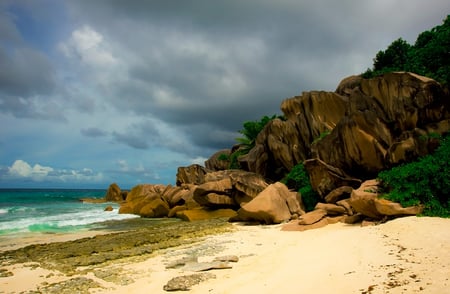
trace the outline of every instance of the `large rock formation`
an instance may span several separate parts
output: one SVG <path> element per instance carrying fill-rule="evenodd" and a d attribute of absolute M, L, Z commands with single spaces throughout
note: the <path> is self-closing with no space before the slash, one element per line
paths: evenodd
<path fill-rule="evenodd" d="M 317 142 L 313 148 L 315 156 L 327 163 L 343 170 L 351 175 L 366 178 L 373 177 L 380 171 L 402 162 L 410 161 L 422 155 L 429 153 L 435 144 L 426 136 L 433 132 L 441 134 L 448 131 L 449 113 L 449 98 L 439 84 L 433 80 L 410 73 L 389 73 L 381 77 L 370 79 L 361 79 L 360 85 L 352 90 L 349 95 L 349 114 L 342 119 L 328 136 Z"/>
<path fill-rule="evenodd" d="M 233 220 L 278 223 L 299 218 L 294 227 L 301 223 L 302 229 L 318 227 L 341 220 L 350 223 L 367 218 L 378 221 L 388 217 L 421 213 L 421 207 L 403 208 L 398 204 L 379 198 L 375 183 L 363 181 L 374 177 L 380 171 L 400 163 L 410 161 L 433 150 L 439 145 L 435 135 L 450 131 L 449 94 L 436 81 L 410 73 L 397 72 L 370 79 L 354 76 L 344 79 L 334 92 L 311 91 L 283 101 L 281 107 L 286 120 L 276 119 L 270 121 L 256 138 L 255 145 L 248 154 L 239 158 L 239 163 L 244 170 L 228 170 L 230 150 L 220 150 L 205 162 L 206 168 L 199 165 L 178 168 L 176 187 L 159 185 L 139 185 L 132 189 L 120 209 L 120 213 L 132 213 L 148 217 L 176 216 L 189 220 L 214 217 L 232 216 Z M 313 212 L 304 213 L 301 198 L 296 192 L 290 192 L 286 186 L 278 181 L 298 163 L 304 163 L 313 189 L 320 195 L 320 202 Z M 118 193 L 112 186 L 110 196 L 115 198 Z"/>
<path fill-rule="evenodd" d="M 272 180 L 278 180 L 295 165 L 309 158 L 317 158 L 350 176 L 365 179 L 374 177 L 379 171 L 428 153 L 436 147 L 436 142 L 431 133 L 441 134 L 449 130 L 450 120 L 449 107 L 450 99 L 448 94 L 435 80 L 404 72 L 395 72 L 371 79 L 365 79 L 355 76 L 344 79 L 335 92 L 306 92 L 301 95 L 283 101 L 281 108 L 287 120 L 283 121 L 276 119 L 268 123 L 256 140 L 256 146 L 245 156 L 240 158 L 241 166 L 245 169 L 262 175 Z"/>
<path fill-rule="evenodd" d="M 112 183 L 109 187 L 106 193 L 105 197 L 105 201 L 118 202 L 124 201 L 126 199 L 127 193 L 126 191 L 121 191 L 121 190 L 117 183 Z"/>

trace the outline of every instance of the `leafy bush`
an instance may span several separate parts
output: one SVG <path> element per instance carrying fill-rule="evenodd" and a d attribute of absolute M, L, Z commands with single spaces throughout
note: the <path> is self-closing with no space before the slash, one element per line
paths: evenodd
<path fill-rule="evenodd" d="M 229 158 L 230 162 L 229 167 L 229 169 L 239 169 L 241 168 L 239 163 L 238 161 L 238 157 L 242 155 L 244 155 L 248 153 L 248 151 L 240 149 L 231 154 Z"/>
<path fill-rule="evenodd" d="M 282 181 L 289 189 L 295 190 L 301 193 L 302 199 L 306 210 L 309 211 L 313 210 L 315 206 L 319 200 L 318 194 L 313 190 L 309 180 L 309 176 L 302 163 L 295 166 L 285 177 Z"/>
<path fill-rule="evenodd" d="M 228 161 L 230 158 L 230 156 L 228 154 L 222 153 L 218 156 L 218 160 L 224 161 Z"/>
<path fill-rule="evenodd" d="M 425 206 L 423 215 L 433 216 L 450 217 L 450 169 L 449 165 L 450 157 L 450 136 L 447 136 L 441 140 L 440 145 L 433 154 L 428 155 L 421 158 L 417 161 L 401 165 L 379 173 L 378 177 L 381 181 L 382 187 L 389 193 L 384 196 L 388 199 L 397 202 L 404 206 L 408 206 L 421 204 Z"/>

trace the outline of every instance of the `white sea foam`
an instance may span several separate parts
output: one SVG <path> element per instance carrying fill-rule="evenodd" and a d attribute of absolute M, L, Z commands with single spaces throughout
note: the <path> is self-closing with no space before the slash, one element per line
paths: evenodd
<path fill-rule="evenodd" d="M 110 212 L 103 210 L 101 206 L 95 205 L 94 206 L 85 207 L 83 210 L 81 210 L 53 215 L 39 216 L 30 214 L 20 218 L 6 221 L 0 222 L 0 234 L 19 232 L 31 232 L 64 231 L 68 231 L 85 226 L 110 220 L 120 220 L 132 218 L 136 218 L 138 216 L 126 214 L 119 214 L 117 210 Z M 9 213 L 7 209 L 5 213 Z"/>

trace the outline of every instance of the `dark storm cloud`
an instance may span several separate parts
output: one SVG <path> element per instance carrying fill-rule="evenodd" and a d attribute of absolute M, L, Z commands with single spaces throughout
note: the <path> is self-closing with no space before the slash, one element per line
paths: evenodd
<path fill-rule="evenodd" d="M 11 113 L 17 117 L 25 117 L 43 119 L 63 119 L 60 113 L 56 113 L 51 109 L 55 106 L 50 103 L 37 103 L 36 97 L 51 95 L 55 89 L 56 85 L 54 69 L 48 57 L 41 52 L 32 48 L 23 40 L 21 35 L 14 22 L 15 16 L 5 11 L 4 7 L 0 6 L 0 95 L 1 111 Z"/>
<path fill-rule="evenodd" d="M 82 135 L 89 137 L 102 137 L 107 135 L 107 132 L 104 131 L 98 128 L 92 127 L 91 128 L 81 129 L 80 131 Z"/>
<path fill-rule="evenodd" d="M 28 97 L 34 95 L 43 95 L 50 94 L 55 87 L 53 69 L 48 59 L 43 54 L 28 48 L 15 49 L 12 53 L 8 53 L 4 48 L 0 47 L 0 88 L 4 95 L 10 95 L 16 97 Z"/>
<path fill-rule="evenodd" d="M 147 149 L 153 146 L 159 146 L 161 137 L 158 130 L 154 125 L 154 122 L 147 120 L 145 120 L 139 123 L 132 124 L 126 128 L 126 130 L 121 132 L 115 131 L 112 134 L 113 140 L 127 145 L 133 148 L 138 149 Z"/>
<path fill-rule="evenodd" d="M 439 24 L 445 16 L 446 1 L 436 1 L 432 3 L 403 1 L 274 1 L 129 1 L 119 0 L 105 1 L 70 1 L 71 12 L 101 34 L 113 48 L 120 48 L 115 56 L 127 64 L 126 79 L 111 83 L 108 93 L 112 103 L 119 109 L 131 111 L 141 116 L 152 116 L 185 130 L 192 143 L 201 147 L 218 148 L 229 147 L 234 142 L 232 134 L 239 130 L 243 121 L 259 119 L 263 115 L 277 114 L 282 100 L 308 90 L 334 90 L 341 79 L 348 75 L 360 73 L 370 66 L 375 53 L 400 37 L 414 40 L 418 33 Z M 147 148 L 149 143 L 136 134 L 115 133 L 116 139 L 136 148 Z"/>

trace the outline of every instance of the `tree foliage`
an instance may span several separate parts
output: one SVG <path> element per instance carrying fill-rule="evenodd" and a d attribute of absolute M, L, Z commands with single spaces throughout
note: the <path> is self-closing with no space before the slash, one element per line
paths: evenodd
<path fill-rule="evenodd" d="M 278 117 L 275 115 L 270 117 L 266 115 L 265 115 L 258 121 L 247 121 L 243 123 L 243 129 L 238 132 L 244 136 L 236 139 L 239 143 L 245 146 L 244 150 L 245 149 L 248 149 L 248 151 L 255 146 L 256 137 L 257 137 L 260 132 L 261 132 L 268 122 Z"/>
<path fill-rule="evenodd" d="M 450 135 L 441 140 L 441 144 L 435 152 L 421 158 L 417 161 L 407 163 L 379 173 L 378 177 L 381 181 L 382 185 L 387 192 L 385 196 L 387 199 L 398 202 L 404 206 L 418 205 L 420 204 L 425 206 L 424 215 L 441 216 L 450 217 L 450 168 L 449 164 L 450 160 Z"/>
<path fill-rule="evenodd" d="M 229 169 L 239 169 L 240 167 L 238 160 L 238 157 L 247 154 L 255 145 L 256 139 L 259 133 L 263 130 L 267 123 L 276 118 L 285 119 L 281 116 L 274 115 L 270 117 L 266 115 L 259 120 L 255 121 L 247 121 L 243 123 L 243 129 L 238 132 L 244 136 L 235 139 L 240 144 L 240 148 L 231 154 L 229 158 L 230 162 Z"/>
<path fill-rule="evenodd" d="M 367 79 L 387 72 L 398 71 L 408 71 L 432 78 L 445 85 L 450 85 L 450 15 L 448 15 L 442 25 L 434 27 L 433 29 L 423 32 L 418 36 L 414 45 L 410 45 L 404 40 L 400 38 L 391 43 L 386 50 L 378 52 L 374 59 L 373 68 L 366 71 L 363 75 Z"/>

